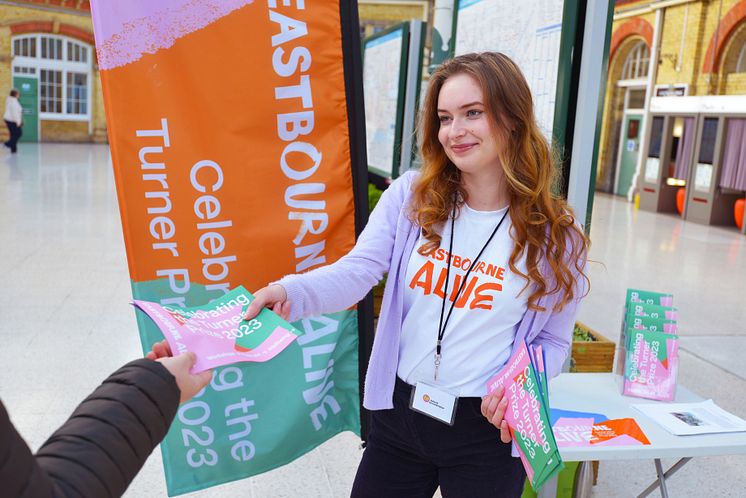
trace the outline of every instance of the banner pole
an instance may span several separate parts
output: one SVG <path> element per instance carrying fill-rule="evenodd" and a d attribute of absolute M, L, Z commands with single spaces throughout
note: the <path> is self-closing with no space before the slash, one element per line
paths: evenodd
<path fill-rule="evenodd" d="M 366 151 L 366 137 L 363 93 L 361 48 L 359 28 L 358 5 L 356 0 L 350 1 L 340 0 L 340 14 L 342 30 L 343 60 L 346 89 L 348 124 L 350 139 L 350 151 L 355 207 L 355 227 L 356 237 L 360 235 L 368 220 L 368 173 Z M 369 434 L 369 412 L 362 407 L 365 377 L 372 348 L 373 336 L 373 300 L 371 291 L 358 305 L 359 363 L 359 379 L 361 438 L 364 444 Z"/>

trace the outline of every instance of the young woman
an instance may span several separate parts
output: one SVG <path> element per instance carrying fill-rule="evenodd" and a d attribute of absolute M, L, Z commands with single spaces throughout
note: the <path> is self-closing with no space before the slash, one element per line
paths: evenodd
<path fill-rule="evenodd" d="M 530 89 L 518 67 L 502 53 L 462 55 L 443 64 L 431 77 L 419 127 L 424 164 L 420 173 L 408 172 L 396 180 L 383 195 L 353 250 L 334 264 L 299 275 L 290 275 L 258 291 L 246 315 L 253 316 L 265 305 L 290 319 L 344 309 L 356 303 L 388 272 L 388 278 L 365 385 L 364 407 L 372 411 L 371 431 L 352 490 L 352 497 L 431 497 L 439 485 L 444 497 L 520 497 L 525 475 L 520 460 L 511 456 L 510 433 L 503 417 L 507 403 L 501 391 L 485 397 L 487 380 L 500 370 L 520 341 L 543 345 L 549 377 L 557 375 L 568 352 L 578 303 L 585 293 L 587 279 L 583 272 L 588 241 L 565 202 L 551 193 L 555 171 L 548 144 L 536 125 Z"/>

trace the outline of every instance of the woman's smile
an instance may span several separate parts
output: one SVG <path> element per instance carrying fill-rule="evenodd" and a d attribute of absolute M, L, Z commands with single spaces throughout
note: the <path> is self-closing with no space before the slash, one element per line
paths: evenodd
<path fill-rule="evenodd" d="M 470 142 L 472 143 L 468 143 L 452 144 L 450 147 L 453 152 L 458 155 L 465 154 L 470 151 L 479 144 L 475 142 Z"/>

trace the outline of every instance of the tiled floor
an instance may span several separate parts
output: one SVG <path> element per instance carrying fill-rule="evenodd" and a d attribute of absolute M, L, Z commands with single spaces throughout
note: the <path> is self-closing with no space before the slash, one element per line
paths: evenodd
<path fill-rule="evenodd" d="M 33 448 L 37 448 L 66 417 L 78 402 L 115 368 L 141 353 L 130 299 L 131 295 L 108 148 L 104 146 L 56 144 L 22 144 L 16 157 L 0 151 L 0 356 L 0 394 L 18 428 Z M 609 196 L 597 195 L 593 214 L 591 264 L 592 289 L 578 318 L 615 340 L 626 287 L 673 291 L 681 315 L 682 339 L 680 382 L 742 417 L 746 417 L 746 371 L 741 352 L 746 350 L 746 237 L 731 229 L 701 226 L 671 216 L 635 211 L 630 204 Z M 260 476 L 194 494 L 201 497 L 347 497 L 360 454 L 354 435 L 341 435 L 288 466 Z M 672 497 L 746 496 L 746 456 L 706 458 L 692 461 L 669 482 Z M 602 464 L 594 497 L 633 497 L 656 476 L 651 462 L 624 461 Z M 166 496 L 160 459 L 157 449 L 126 494 L 131 497 Z"/>

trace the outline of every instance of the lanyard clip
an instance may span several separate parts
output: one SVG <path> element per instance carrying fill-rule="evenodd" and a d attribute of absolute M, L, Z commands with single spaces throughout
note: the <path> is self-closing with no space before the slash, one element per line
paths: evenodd
<path fill-rule="evenodd" d="M 435 368 L 434 373 L 434 380 L 437 381 L 438 376 L 438 372 L 441 361 L 441 355 L 439 352 L 434 355 L 434 364 Z"/>

